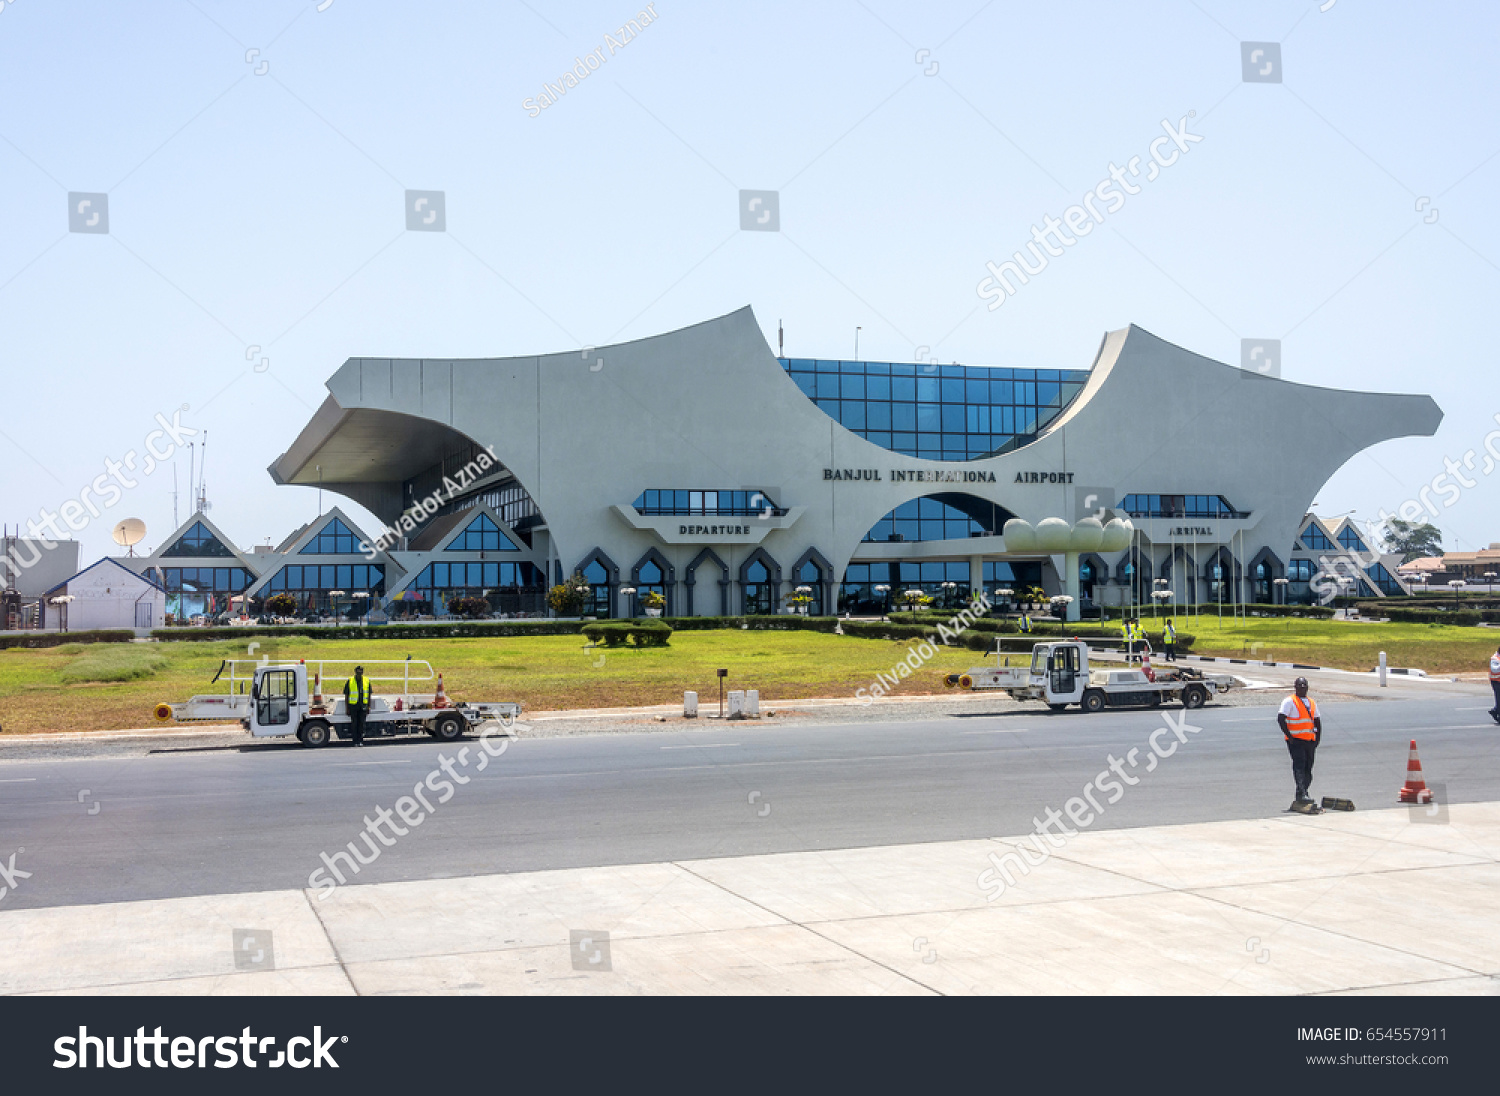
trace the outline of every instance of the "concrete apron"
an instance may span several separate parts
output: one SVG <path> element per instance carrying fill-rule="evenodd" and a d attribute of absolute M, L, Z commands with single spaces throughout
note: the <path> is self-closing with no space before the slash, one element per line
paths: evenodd
<path fill-rule="evenodd" d="M 1323 993 L 1495 994 L 1500 984 L 1500 803 L 1450 805 L 1442 818 L 1406 808 L 1080 833 L 989 899 L 977 878 L 1020 842 L 1009 838 L 343 886 L 321 901 L 310 891 L 292 890 L 0 912 L 0 990 L 9 994 L 687 994 L 1001 993 L 1006 994 L 1268 994 Z"/>

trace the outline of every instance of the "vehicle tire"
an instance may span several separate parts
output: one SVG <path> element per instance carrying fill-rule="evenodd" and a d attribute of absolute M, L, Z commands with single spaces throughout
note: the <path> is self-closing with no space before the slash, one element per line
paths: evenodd
<path fill-rule="evenodd" d="M 443 741 L 453 741 L 461 738 L 466 728 L 466 722 L 462 717 L 455 714 L 448 714 L 438 718 L 433 725 L 434 736 Z"/>
<path fill-rule="evenodd" d="M 327 722 L 320 720 L 314 720 L 304 723 L 298 732 L 298 737 L 305 746 L 315 748 L 326 745 L 330 739 L 330 727 Z"/>
<path fill-rule="evenodd" d="M 1201 708 L 1207 699 L 1207 693 L 1203 686 L 1198 684 L 1191 684 L 1184 689 L 1182 695 L 1182 703 L 1184 708 L 1189 710 Z"/>
<path fill-rule="evenodd" d="M 1082 701 L 1082 707 L 1086 712 L 1095 713 L 1103 710 L 1107 704 L 1107 699 L 1104 693 L 1096 689 L 1085 690 Z"/>
<path fill-rule="evenodd" d="M 1060 712 L 1065 710 L 1069 706 L 1068 703 L 1049 703 L 1048 706 L 1053 712 Z"/>
<path fill-rule="evenodd" d="M 973 677 L 968 674 L 964 674 L 958 677 L 958 686 L 965 689 L 971 689 L 973 686 Z"/>

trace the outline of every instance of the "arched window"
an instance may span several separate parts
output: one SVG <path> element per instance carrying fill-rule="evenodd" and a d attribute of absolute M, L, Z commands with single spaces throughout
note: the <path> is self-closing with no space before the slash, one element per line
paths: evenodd
<path fill-rule="evenodd" d="M 743 611 L 745 615 L 767 615 L 774 612 L 769 571 L 761 561 L 757 560 L 749 564 L 744 572 L 745 580 L 743 584 L 744 596 Z"/>
<path fill-rule="evenodd" d="M 1085 558 L 1080 561 L 1079 572 L 1080 597 L 1085 601 L 1093 602 L 1094 598 L 1094 588 L 1101 579 L 1098 566 L 1092 559 Z"/>
<path fill-rule="evenodd" d="M 807 606 L 808 615 L 819 616 L 823 615 L 823 601 L 824 579 L 821 568 L 814 561 L 809 559 L 796 571 L 795 582 L 797 587 L 810 587 L 805 596 L 809 596 L 813 599 Z M 796 593 L 804 593 L 799 589 Z"/>
<path fill-rule="evenodd" d="M 611 616 L 610 594 L 611 590 L 606 569 L 596 558 L 581 571 L 590 586 L 591 594 L 589 602 L 583 610 L 584 615 L 590 615 L 603 619 Z"/>
<path fill-rule="evenodd" d="M 1257 603 L 1270 604 L 1274 602 L 1274 570 L 1269 560 L 1263 560 L 1256 564 L 1252 571 L 1252 600 Z"/>
<path fill-rule="evenodd" d="M 635 583 L 636 593 L 635 597 L 637 605 L 644 605 L 644 598 L 648 593 L 653 592 L 665 598 L 666 594 L 665 585 L 665 580 L 662 570 L 654 560 L 649 560 L 639 568 L 638 577 Z"/>

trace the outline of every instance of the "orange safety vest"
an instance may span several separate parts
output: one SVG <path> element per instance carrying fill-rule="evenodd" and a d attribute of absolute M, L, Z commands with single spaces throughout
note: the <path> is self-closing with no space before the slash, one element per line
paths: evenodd
<path fill-rule="evenodd" d="M 1489 668 L 1489 678 L 1491 682 L 1500 682 L 1500 654 L 1491 657 Z"/>
<path fill-rule="evenodd" d="M 1316 734 L 1314 721 L 1317 714 L 1316 703 L 1310 700 L 1305 702 L 1294 694 L 1291 698 L 1299 713 L 1298 715 L 1287 719 L 1288 734 L 1292 737 L 1308 740 L 1315 740 Z"/>

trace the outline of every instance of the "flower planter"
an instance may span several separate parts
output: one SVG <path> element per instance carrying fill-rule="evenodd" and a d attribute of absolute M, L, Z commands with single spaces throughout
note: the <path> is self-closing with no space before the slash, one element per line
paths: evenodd
<path fill-rule="evenodd" d="M 663 611 L 661 608 L 645 607 L 644 612 L 647 617 L 657 618 L 661 616 Z"/>

